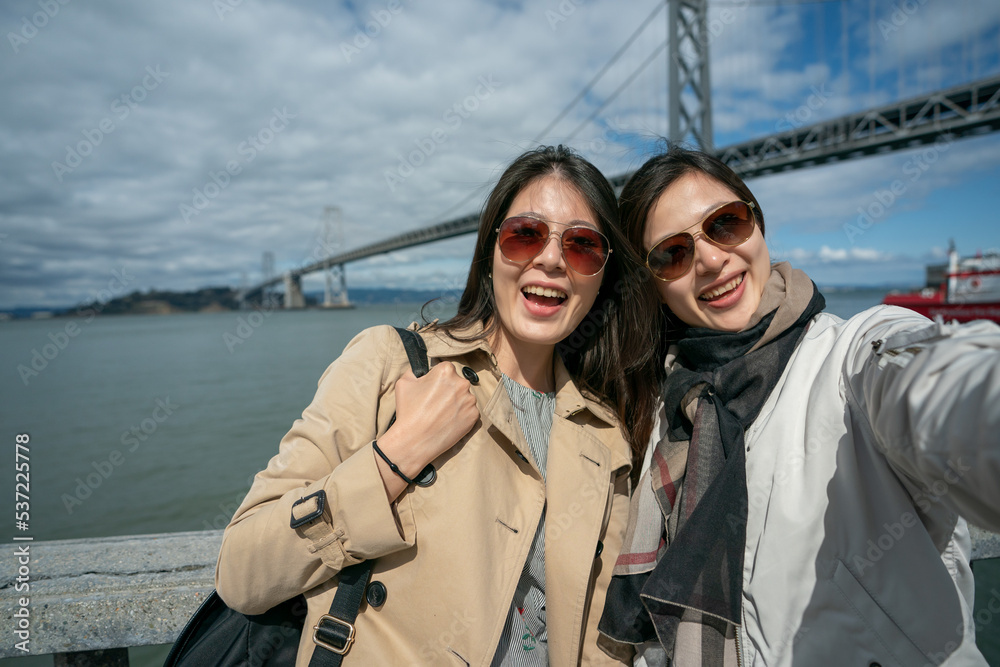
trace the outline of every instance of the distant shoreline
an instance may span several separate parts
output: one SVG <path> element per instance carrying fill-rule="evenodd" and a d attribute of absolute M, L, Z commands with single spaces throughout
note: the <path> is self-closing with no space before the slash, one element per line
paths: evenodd
<path fill-rule="evenodd" d="M 144 293 L 138 291 L 105 301 L 94 301 L 81 305 L 62 308 L 40 307 L 24 307 L 0 309 L 0 320 L 35 320 L 74 317 L 91 317 L 95 315 L 166 315 L 229 312 L 239 312 L 248 308 L 241 308 L 238 299 L 238 291 L 227 287 L 217 287 L 185 292 L 149 291 Z M 453 290 L 411 290 L 387 288 L 357 288 L 349 291 L 349 307 L 361 307 L 374 305 L 423 303 L 441 297 L 457 300 L 461 293 Z M 307 293 L 306 310 L 336 310 L 344 308 L 327 308 L 322 305 L 323 293 Z M 259 303 L 249 303 L 249 309 L 264 307 Z M 277 309 L 283 310 L 279 295 Z"/>
<path fill-rule="evenodd" d="M 240 312 L 237 290 L 226 287 L 217 287 L 185 292 L 148 291 L 144 293 L 139 291 L 103 302 L 95 301 L 82 305 L 62 308 L 26 307 L 0 309 L 0 321 L 17 320 L 35 320 L 98 315 L 167 315 L 224 312 Z M 388 288 L 356 288 L 349 291 L 350 307 L 363 307 L 372 305 L 425 303 L 433 299 L 445 297 L 457 301 L 462 293 L 454 290 L 412 290 Z M 875 292 L 910 291 L 917 287 L 894 285 L 822 285 L 819 290 L 827 294 L 858 294 Z M 327 310 L 322 305 L 323 293 L 306 293 L 307 304 L 305 310 Z M 262 308 L 260 303 L 251 304 L 250 308 Z M 277 309 L 284 310 L 279 297 Z"/>

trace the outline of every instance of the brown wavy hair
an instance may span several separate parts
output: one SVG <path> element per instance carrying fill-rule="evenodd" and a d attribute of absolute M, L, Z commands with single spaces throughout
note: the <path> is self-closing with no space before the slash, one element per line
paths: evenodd
<path fill-rule="evenodd" d="M 656 322 L 659 300 L 642 262 L 626 238 L 619 223 L 617 202 L 612 188 L 597 168 L 568 148 L 560 145 L 540 147 L 522 154 L 507 167 L 488 197 L 481 212 L 476 244 L 467 282 L 455 316 L 437 326 L 454 338 L 456 332 L 478 323 L 484 326 L 482 338 L 490 338 L 498 326 L 491 274 L 496 231 L 519 192 L 539 178 L 554 176 L 571 184 L 585 199 L 614 251 L 609 257 L 601 286 L 591 309 L 572 333 L 556 346 L 567 368 L 580 388 L 610 407 L 618 416 L 633 454 L 633 468 L 637 469 L 649 440 L 658 391 L 653 368 L 660 363 L 656 356 Z"/>

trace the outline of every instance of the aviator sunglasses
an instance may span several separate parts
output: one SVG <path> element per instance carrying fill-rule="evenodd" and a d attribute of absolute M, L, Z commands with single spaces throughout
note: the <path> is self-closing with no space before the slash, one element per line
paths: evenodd
<path fill-rule="evenodd" d="M 601 232 L 587 226 L 570 226 L 558 234 L 563 256 L 568 266 L 579 275 L 586 276 L 596 275 L 603 269 L 611 252 L 609 241 Z M 549 223 L 540 219 L 526 216 L 516 216 L 504 220 L 497 229 L 499 245 L 502 255 L 512 262 L 522 264 L 531 260 L 540 254 L 554 233 L 549 231 Z"/>
<path fill-rule="evenodd" d="M 711 212 L 699 222 L 686 229 L 700 226 L 705 239 L 719 247 L 734 247 L 746 242 L 753 233 L 755 224 L 754 203 L 736 200 L 722 205 Z M 695 236 L 686 230 L 666 237 L 654 244 L 647 254 L 646 265 L 657 279 L 668 282 L 682 278 L 694 264 Z"/>

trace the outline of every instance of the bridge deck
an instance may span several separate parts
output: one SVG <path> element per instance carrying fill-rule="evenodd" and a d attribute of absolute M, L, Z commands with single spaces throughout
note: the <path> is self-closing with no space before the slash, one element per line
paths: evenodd
<path fill-rule="evenodd" d="M 749 177 L 802 168 L 933 143 L 943 137 L 949 139 L 1000 131 L 1000 75 L 873 109 L 793 129 L 719 149 L 715 154 L 744 177 Z M 377 255 L 476 232 L 479 216 L 471 214 L 425 228 L 412 231 L 308 264 L 290 272 L 295 279 L 310 273 Z M 264 289 L 282 283 L 283 277 L 275 277 L 248 290 L 244 296 L 252 296 Z M 608 179 L 619 190 L 632 174 L 627 172 Z"/>

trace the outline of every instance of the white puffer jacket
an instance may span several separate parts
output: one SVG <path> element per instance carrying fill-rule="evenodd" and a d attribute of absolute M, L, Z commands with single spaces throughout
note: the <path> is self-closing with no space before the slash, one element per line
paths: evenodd
<path fill-rule="evenodd" d="M 964 517 L 991 530 L 1000 529 L 1000 326 L 986 322 L 944 326 L 900 308 L 879 306 L 846 320 L 824 313 L 815 317 L 758 417 L 746 433 L 749 508 L 744 568 L 743 619 L 739 640 L 742 666 L 905 667 L 987 665 L 975 645 L 969 532 Z"/>

